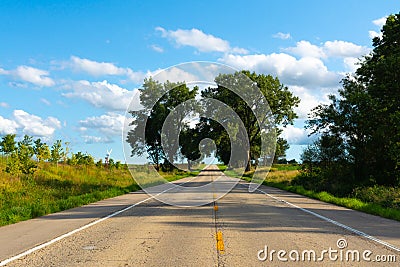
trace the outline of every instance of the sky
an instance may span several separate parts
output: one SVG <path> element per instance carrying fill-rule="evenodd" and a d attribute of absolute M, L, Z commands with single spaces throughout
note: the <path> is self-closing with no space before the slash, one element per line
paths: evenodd
<path fill-rule="evenodd" d="M 51 145 L 57 138 L 68 142 L 72 152 L 87 152 L 99 159 L 105 157 L 106 151 L 112 149 L 112 158 L 125 161 L 122 142 L 122 129 L 127 116 L 125 112 L 129 104 L 138 96 L 137 89 L 141 87 L 144 78 L 151 76 L 164 69 L 181 63 L 195 61 L 207 61 L 225 64 L 237 69 L 244 69 L 275 76 L 302 100 L 296 110 L 299 117 L 294 124 L 287 127 L 282 134 L 292 146 L 287 153 L 287 159 L 299 159 L 302 149 L 314 140 L 304 128 L 308 112 L 318 104 L 327 103 L 329 94 L 335 94 L 340 87 L 340 80 L 348 73 L 355 72 L 357 62 L 373 48 L 371 38 L 379 35 L 386 16 L 399 12 L 399 2 L 394 0 L 348 0 L 326 1 L 313 0 L 295 1 L 132 1 L 15 1 L 1 0 L 0 8 L 0 137 L 13 132 L 20 138 L 25 134 L 44 140 Z"/>

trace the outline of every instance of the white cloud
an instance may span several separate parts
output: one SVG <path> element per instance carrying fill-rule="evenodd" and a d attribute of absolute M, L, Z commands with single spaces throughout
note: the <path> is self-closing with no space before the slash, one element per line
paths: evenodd
<path fill-rule="evenodd" d="M 367 33 L 369 33 L 369 37 L 372 39 L 376 37 L 382 38 L 380 37 L 382 37 L 382 33 L 381 32 L 377 32 L 372 30 Z"/>
<path fill-rule="evenodd" d="M 42 137 L 49 137 L 53 135 L 56 129 L 61 128 L 61 123 L 57 118 L 51 117 L 47 117 L 46 119 L 42 119 L 41 117 L 28 113 L 22 110 L 13 110 L 13 119 L 5 119 L 0 116 L 0 132 L 4 134 L 11 133 L 17 133 L 20 129 L 24 135 L 25 134 Z"/>
<path fill-rule="evenodd" d="M 318 58 L 306 57 L 299 59 L 285 53 L 273 54 L 266 55 L 264 54 L 250 55 L 226 55 L 222 58 L 219 59 L 219 61 L 235 67 L 239 69 L 246 69 L 260 73 L 268 73 L 278 77 L 282 83 L 289 85 L 323 87 L 330 87 L 337 86 L 342 77 L 340 74 L 329 71 L 322 61 Z"/>
<path fill-rule="evenodd" d="M 296 46 L 283 49 L 285 51 L 293 55 L 301 57 L 325 58 L 332 57 L 359 57 L 363 55 L 368 53 L 370 49 L 364 46 L 357 45 L 353 43 L 349 42 L 336 40 L 332 41 L 326 41 L 323 45 L 319 46 L 312 44 L 307 41 L 303 40 L 296 43 Z"/>
<path fill-rule="evenodd" d="M 19 66 L 14 72 L 16 76 L 23 80 L 39 86 L 43 86 L 47 87 L 55 85 L 55 83 L 51 78 L 47 77 L 49 75 L 48 71 L 46 71 L 27 66 Z"/>
<path fill-rule="evenodd" d="M 9 74 L 9 72 L 1 68 L 0 69 L 0 75 L 4 75 Z"/>
<path fill-rule="evenodd" d="M 378 19 L 372 21 L 373 24 L 377 26 L 381 29 L 386 22 L 387 18 L 387 16 L 385 16 Z M 382 38 L 382 32 L 378 32 L 373 30 L 371 30 L 367 33 L 369 33 L 369 37 L 372 39 L 376 37 L 381 38 Z"/>
<path fill-rule="evenodd" d="M 112 112 L 108 112 L 108 113 L 98 116 L 89 117 L 84 120 L 79 121 L 79 130 L 84 133 L 83 137 L 86 143 L 108 143 L 113 141 L 113 137 L 122 136 L 122 132 L 126 118 L 125 116 L 118 113 Z M 96 133 L 96 135 L 89 135 L 86 133 L 91 131 Z"/>
<path fill-rule="evenodd" d="M 315 138 L 316 137 L 310 136 L 309 138 L 310 131 L 307 129 L 302 128 L 298 128 L 292 125 L 287 125 L 287 127 L 286 128 L 282 128 L 283 132 L 280 136 L 288 141 L 289 144 L 294 145 L 306 145 L 311 143 Z"/>
<path fill-rule="evenodd" d="M 124 76 L 128 77 L 131 81 L 136 82 L 142 82 L 144 77 L 145 77 L 145 73 L 141 72 L 135 72 L 129 68 L 125 68 L 117 67 L 115 64 L 107 62 L 99 62 L 91 60 L 84 58 L 80 58 L 75 56 L 71 56 L 70 62 L 63 63 L 63 67 L 68 66 L 76 71 L 80 72 L 84 72 L 96 77 L 101 76 L 109 75 L 114 76 Z"/>
<path fill-rule="evenodd" d="M 5 102 L 0 102 L 0 107 L 4 108 L 8 108 L 9 106 L 9 104 Z"/>
<path fill-rule="evenodd" d="M 291 33 L 285 33 L 279 32 L 277 33 L 273 35 L 272 34 L 273 38 L 275 38 L 285 40 L 290 39 L 292 38 L 290 34 Z"/>
<path fill-rule="evenodd" d="M 112 143 L 113 141 L 113 140 L 107 137 L 103 137 L 87 135 L 83 135 L 82 138 L 83 138 L 85 143 L 87 144 L 102 143 Z"/>
<path fill-rule="evenodd" d="M 83 58 L 75 57 L 77 56 L 72 56 L 71 58 L 71 62 L 72 66 L 75 70 L 82 71 L 86 72 L 94 76 L 113 75 L 125 75 L 127 71 L 126 69 L 122 68 L 120 68 L 111 63 L 103 62 L 98 62 Z"/>
<path fill-rule="evenodd" d="M 4 135 L 9 134 L 14 134 L 16 133 L 19 126 L 15 121 L 4 118 L 1 115 L 0 117 L 0 134 Z"/>
<path fill-rule="evenodd" d="M 322 48 L 318 46 L 312 44 L 308 41 L 306 41 L 302 40 L 302 41 L 297 42 L 295 47 L 291 47 L 283 49 L 283 51 L 289 52 L 291 54 L 301 57 L 306 57 L 321 58 L 326 57 L 326 56 Z"/>
<path fill-rule="evenodd" d="M 157 45 L 154 44 L 150 46 L 152 50 L 153 50 L 159 53 L 163 53 L 164 51 L 165 50 L 161 47 Z"/>
<path fill-rule="evenodd" d="M 364 46 L 360 46 L 350 42 L 342 41 L 334 40 L 336 41 L 329 41 L 325 42 L 323 49 L 325 53 L 328 57 L 359 57 L 368 53 L 369 53 L 370 49 Z"/>
<path fill-rule="evenodd" d="M 322 103 L 328 103 L 328 95 L 332 90 L 327 89 L 325 90 L 312 90 L 304 87 L 298 86 L 290 86 L 289 89 L 295 96 L 299 97 L 301 101 L 300 102 L 298 107 L 294 108 L 295 111 L 299 118 L 300 119 L 307 119 L 309 114 L 313 108 Z"/>
<path fill-rule="evenodd" d="M 165 29 L 161 27 L 156 27 L 155 30 L 161 32 L 162 37 L 171 39 L 175 42 L 177 46 L 190 46 L 196 48 L 200 52 L 230 52 L 232 53 L 245 54 L 249 52 L 245 49 L 236 47 L 231 47 L 228 41 L 222 39 L 214 36 L 210 34 L 207 34 L 200 30 L 194 28 L 190 30 L 179 29 L 175 31 Z"/>
<path fill-rule="evenodd" d="M 382 17 L 378 19 L 372 21 L 373 24 L 381 28 L 383 27 L 384 24 L 385 26 L 386 21 L 388 16 L 383 16 L 385 17 Z"/>
<path fill-rule="evenodd" d="M 121 87 L 115 84 L 110 84 L 105 80 L 101 82 L 91 82 L 84 80 L 79 81 L 75 81 L 65 85 L 64 88 L 67 88 L 72 91 L 61 94 L 68 98 L 79 98 L 84 100 L 96 107 L 108 109 L 113 110 L 125 111 L 130 104 L 132 100 L 136 106 L 139 105 L 138 100 L 139 102 L 138 96 L 135 91 L 131 91 Z"/>
<path fill-rule="evenodd" d="M 0 75 L 5 75 L 12 76 L 14 79 L 23 81 L 28 82 L 41 87 L 47 87 L 54 86 L 55 84 L 54 80 L 49 77 L 49 72 L 44 70 L 39 69 L 28 66 L 19 66 L 14 70 L 12 70 L 8 71 L 1 68 L 0 69 Z"/>
<path fill-rule="evenodd" d="M 48 106 L 52 105 L 51 104 L 51 102 L 44 98 L 41 98 L 40 101 L 44 104 Z"/>
<path fill-rule="evenodd" d="M 343 59 L 344 64 L 345 68 L 348 72 L 354 73 L 359 67 L 358 63 L 360 62 L 360 59 L 352 57 L 347 57 Z"/>
<path fill-rule="evenodd" d="M 176 66 L 177 67 L 172 67 L 167 69 L 154 71 L 154 72 L 149 74 L 149 76 L 151 76 L 156 80 L 162 83 L 167 82 L 165 81 L 176 82 L 181 82 L 185 81 L 187 82 L 200 80 L 197 76 L 190 72 L 184 70 Z"/>

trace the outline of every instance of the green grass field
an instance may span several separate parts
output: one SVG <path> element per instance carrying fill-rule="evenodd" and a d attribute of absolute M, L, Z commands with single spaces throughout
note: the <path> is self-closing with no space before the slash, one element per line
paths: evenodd
<path fill-rule="evenodd" d="M 3 157 L 0 161 L 0 226 L 6 225 L 71 208 L 80 206 L 140 189 L 126 168 L 111 170 L 94 166 L 73 166 L 61 164 L 57 167 L 56 165 L 49 163 L 41 163 L 38 169 L 32 177 L 14 177 L 4 171 L 6 165 L 6 161 Z M 199 171 L 190 173 L 186 172 L 160 173 L 164 178 L 169 181 L 175 180 L 189 176 L 196 175 Z M 136 172 L 136 175 L 140 175 L 147 176 L 145 170 Z"/>

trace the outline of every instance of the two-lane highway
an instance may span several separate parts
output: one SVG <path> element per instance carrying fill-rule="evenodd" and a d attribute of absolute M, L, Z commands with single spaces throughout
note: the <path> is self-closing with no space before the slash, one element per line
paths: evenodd
<path fill-rule="evenodd" d="M 0 259 L 9 266 L 391 266 L 400 266 L 400 223 L 309 199 L 302 196 L 263 186 L 253 193 L 248 193 L 248 183 L 240 182 L 224 197 L 212 203 L 198 207 L 179 207 L 168 205 L 148 196 L 143 192 L 138 192 L 64 212 L 17 224 L 0 228 Z M 218 179 L 222 174 L 215 165 L 210 167 L 195 178 L 188 178 L 178 183 L 186 182 L 185 187 L 196 186 Z M 236 183 L 236 179 L 224 177 L 223 184 Z M 197 191 L 186 196 L 191 199 L 199 200 L 199 195 Z M 176 198 L 181 202 L 186 195 L 183 194 Z M 222 188 L 216 183 L 216 191 Z M 25 255 L 17 255 L 26 251 Z"/>

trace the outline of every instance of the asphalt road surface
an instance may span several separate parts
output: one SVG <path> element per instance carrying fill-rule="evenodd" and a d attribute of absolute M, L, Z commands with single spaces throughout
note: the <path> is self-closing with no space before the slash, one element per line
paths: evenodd
<path fill-rule="evenodd" d="M 216 166 L 211 166 L 197 177 L 177 181 L 185 187 L 199 187 L 213 181 L 212 192 L 208 191 L 203 194 L 189 190 L 179 195 L 179 188 L 170 189 L 154 198 L 141 191 L 102 201 L 89 205 L 0 228 L 0 265 L 13 266 L 213 266 L 400 266 L 400 223 L 325 203 L 276 189 L 262 186 L 253 193 L 248 193 L 248 183 L 221 175 Z M 179 207 L 165 204 L 157 199 L 168 193 L 168 198 L 184 206 L 186 200 L 190 203 L 201 203 L 201 199 L 218 198 L 224 189 L 234 186 L 230 193 L 206 205 L 190 207 Z"/>

